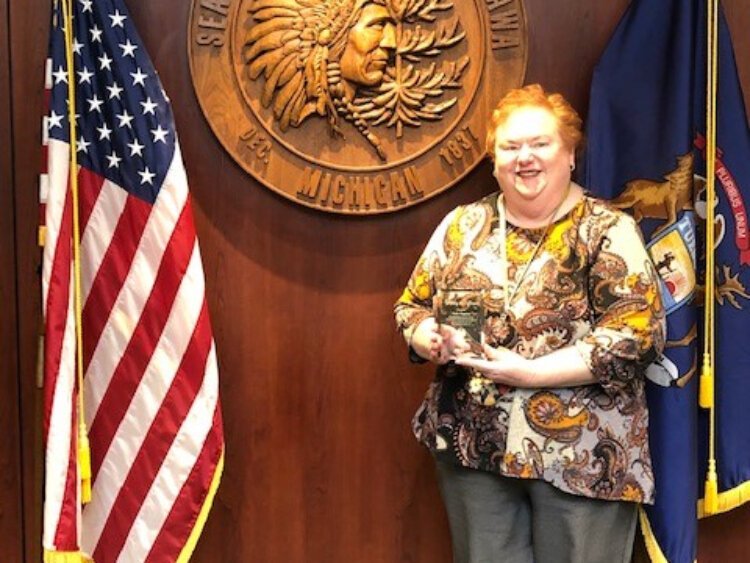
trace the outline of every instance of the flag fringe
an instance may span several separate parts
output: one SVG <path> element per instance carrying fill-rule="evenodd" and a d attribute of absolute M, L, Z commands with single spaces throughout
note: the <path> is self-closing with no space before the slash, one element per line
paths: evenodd
<path fill-rule="evenodd" d="M 750 501 L 750 481 L 746 481 L 741 484 L 731 489 L 729 489 L 718 494 L 718 500 L 717 511 L 712 514 L 708 514 L 705 509 L 705 499 L 699 499 L 697 505 L 698 518 L 703 518 L 726 512 L 738 507 Z"/>
<path fill-rule="evenodd" d="M 213 503 L 214 498 L 220 482 L 223 471 L 225 454 L 224 446 L 222 446 L 222 451 L 216 466 L 212 480 L 202 507 L 196 520 L 195 524 L 187 541 L 175 563 L 187 563 L 191 557 L 199 539 Z"/>
<path fill-rule="evenodd" d="M 750 501 L 750 481 L 746 481 L 738 486 L 718 494 L 718 509 L 716 513 L 712 514 L 706 514 L 704 507 L 704 499 L 699 499 L 697 505 L 697 515 L 699 519 L 730 511 Z M 642 506 L 639 510 L 639 517 L 643 538 L 650 559 L 652 563 L 668 563 L 650 525 L 649 520 Z"/>
<path fill-rule="evenodd" d="M 43 559 L 44 563 L 93 563 L 93 560 L 80 551 L 54 551 L 45 549 Z"/>
<path fill-rule="evenodd" d="M 652 529 L 646 513 L 642 505 L 639 509 L 639 517 L 642 534 L 649 558 L 652 563 L 669 563 L 657 541 Z M 692 562 L 697 563 L 697 558 Z"/>
<path fill-rule="evenodd" d="M 639 517 L 641 529 L 648 555 L 652 563 L 669 563 L 667 559 L 664 555 L 653 532 L 644 508 L 639 506 Z"/>

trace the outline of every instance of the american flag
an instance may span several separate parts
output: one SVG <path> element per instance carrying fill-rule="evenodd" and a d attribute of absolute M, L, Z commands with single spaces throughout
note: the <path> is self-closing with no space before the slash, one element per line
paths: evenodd
<path fill-rule="evenodd" d="M 49 560 L 68 552 L 100 562 L 173 561 L 186 559 L 194 548 L 220 478 L 224 452 L 215 349 L 206 303 L 203 270 L 193 222 L 188 186 L 169 102 L 122 0 L 73 0 L 72 40 L 73 72 L 70 76 L 66 63 L 63 0 L 55 0 L 46 77 L 49 109 L 44 121 L 45 165 L 40 184 L 41 215 L 45 230 L 42 289 L 45 320 L 44 375 L 46 468 L 43 545 Z M 68 171 L 73 144 L 77 153 L 81 252 L 83 390 L 79 390 L 76 379 L 72 197 Z M 93 488 L 91 502 L 82 506 L 77 450 L 78 392 L 82 393 L 90 443 Z M 68 118 L 68 82 L 75 85 L 76 139 L 72 145 Z"/>

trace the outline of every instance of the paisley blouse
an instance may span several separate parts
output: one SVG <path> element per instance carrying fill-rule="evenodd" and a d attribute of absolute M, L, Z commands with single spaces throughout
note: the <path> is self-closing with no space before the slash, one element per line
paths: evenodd
<path fill-rule="evenodd" d="M 395 307 L 396 322 L 408 343 L 417 324 L 428 316 L 440 314 L 438 292 L 472 295 L 481 306 L 484 337 L 490 345 L 507 347 L 531 359 L 574 345 L 596 378 L 597 383 L 566 388 L 508 388 L 452 363 L 439 367 L 413 420 L 413 434 L 437 456 L 464 466 L 518 478 L 542 479 L 566 492 L 594 498 L 652 503 L 655 495 L 648 439 L 648 413 L 644 393 L 644 370 L 664 348 L 664 313 L 658 290 L 657 276 L 634 219 L 604 202 L 586 195 L 571 211 L 545 229 L 525 229 L 508 224 L 505 238 L 499 230 L 497 193 L 451 211 L 434 232 Z M 500 252 L 504 238 L 507 251 Z"/>

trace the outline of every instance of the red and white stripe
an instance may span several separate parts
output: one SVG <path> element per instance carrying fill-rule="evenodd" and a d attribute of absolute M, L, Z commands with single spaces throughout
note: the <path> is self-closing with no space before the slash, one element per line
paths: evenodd
<path fill-rule="evenodd" d="M 75 362 L 75 321 L 73 306 L 72 203 L 68 189 L 57 189 L 60 185 L 67 186 L 69 166 L 69 148 L 67 144 L 52 149 L 47 134 L 46 117 L 43 123 L 43 140 L 45 147 L 40 185 L 40 199 L 46 232 L 42 272 L 42 302 L 45 314 L 44 387 L 45 500 L 43 542 L 44 548 L 65 551 L 77 551 L 80 539 L 80 512 L 78 508 L 80 500 L 76 441 L 77 415 Z M 52 85 L 51 64 L 48 60 L 45 75 L 47 93 Z"/>
<path fill-rule="evenodd" d="M 47 145 L 47 176 L 42 180 L 47 234 L 43 270 L 43 293 L 46 323 L 45 368 L 46 472 L 44 531 L 44 549 L 67 551 L 82 549 L 99 561 L 176 560 L 183 549 L 216 477 L 223 448 L 215 350 L 205 297 L 204 278 L 181 155 L 178 144 L 169 171 L 153 206 L 132 196 L 114 184 L 83 168 L 79 172 L 83 306 L 84 407 L 91 447 L 93 478 L 92 501 L 80 511 L 75 444 L 76 414 L 75 345 L 72 295 L 71 204 L 67 178 L 69 144 L 51 139 Z"/>

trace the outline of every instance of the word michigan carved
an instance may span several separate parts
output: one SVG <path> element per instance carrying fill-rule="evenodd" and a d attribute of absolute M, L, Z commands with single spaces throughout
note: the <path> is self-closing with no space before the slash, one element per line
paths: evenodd
<path fill-rule="evenodd" d="M 301 204 L 337 213 L 366 214 L 393 211 L 420 202 L 454 185 L 482 159 L 486 117 L 501 93 L 522 83 L 526 63 L 527 33 L 522 0 L 194 0 L 191 13 L 189 50 L 193 84 L 205 116 L 223 146 L 245 170 L 274 191 Z"/>

